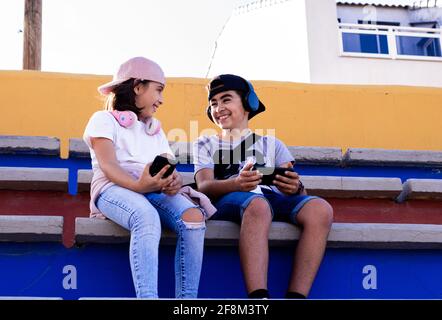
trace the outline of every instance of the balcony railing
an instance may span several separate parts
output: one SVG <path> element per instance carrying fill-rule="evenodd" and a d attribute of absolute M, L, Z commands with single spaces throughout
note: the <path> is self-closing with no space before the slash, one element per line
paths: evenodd
<path fill-rule="evenodd" d="M 441 29 L 391 26 L 383 25 L 355 24 L 339 23 L 340 43 L 340 52 L 341 56 L 367 57 L 394 59 L 428 60 L 435 61 L 442 61 L 441 33 Z"/>

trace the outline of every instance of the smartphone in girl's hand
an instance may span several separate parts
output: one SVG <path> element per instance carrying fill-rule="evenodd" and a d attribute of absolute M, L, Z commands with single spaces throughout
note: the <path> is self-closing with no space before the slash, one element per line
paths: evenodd
<path fill-rule="evenodd" d="M 149 172 L 152 177 L 156 175 L 164 166 L 169 165 L 171 165 L 170 166 L 165 173 L 162 178 L 166 178 L 172 174 L 175 169 L 176 165 L 176 164 L 171 163 L 169 159 L 163 156 L 159 155 L 157 155 L 149 169 Z"/>

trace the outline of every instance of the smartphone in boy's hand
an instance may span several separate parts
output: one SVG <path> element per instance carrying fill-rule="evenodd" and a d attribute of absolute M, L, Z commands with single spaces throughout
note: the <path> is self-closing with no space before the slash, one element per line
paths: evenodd
<path fill-rule="evenodd" d="M 294 172 L 294 168 L 276 167 L 259 167 L 255 168 L 258 169 L 263 175 L 261 184 L 264 185 L 274 185 L 273 181 L 276 179 L 276 175 L 284 176 L 287 177 L 284 172 L 289 171 Z"/>
<path fill-rule="evenodd" d="M 170 166 L 165 173 L 162 178 L 166 178 L 172 174 L 176 167 L 176 164 L 172 163 L 171 162 L 168 158 L 164 157 L 165 156 L 158 155 L 154 160 L 149 169 L 149 172 L 152 177 L 156 175 L 164 166 L 169 165 L 171 165 Z"/>

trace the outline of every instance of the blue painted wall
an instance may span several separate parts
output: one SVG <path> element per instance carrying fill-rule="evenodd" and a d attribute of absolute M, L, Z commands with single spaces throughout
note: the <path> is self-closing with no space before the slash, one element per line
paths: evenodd
<path fill-rule="evenodd" d="M 89 244 L 79 248 L 66 249 L 61 244 L 51 243 L 0 243 L 0 296 L 27 296 L 60 297 L 64 299 L 77 299 L 81 297 L 135 297 L 128 260 L 128 244 Z M 396 299 L 442 299 L 442 273 L 440 269 L 442 262 L 442 250 L 394 250 L 328 249 L 312 289 L 310 298 L 327 299 L 353 299 L 357 298 Z M 236 246 L 222 247 L 206 246 L 199 294 L 200 298 L 245 298 L 245 293 Z M 270 256 L 269 289 L 273 298 L 282 298 L 288 282 L 292 258 L 292 249 L 288 247 L 272 247 Z M 159 286 L 159 296 L 165 298 L 174 296 L 174 273 L 173 268 L 174 246 L 164 245 L 160 246 Z M 73 276 L 72 270 L 63 274 L 64 266 L 74 266 L 76 271 L 76 289 L 63 289 L 63 278 Z M 364 277 L 366 282 L 372 289 L 364 288 Z M 364 267 L 369 269 L 364 274 Z"/>

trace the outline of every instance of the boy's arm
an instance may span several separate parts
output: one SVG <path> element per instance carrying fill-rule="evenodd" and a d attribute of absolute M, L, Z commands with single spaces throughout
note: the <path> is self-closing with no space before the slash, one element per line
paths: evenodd
<path fill-rule="evenodd" d="M 239 191 L 239 189 L 235 181 L 235 179 L 217 180 L 214 179 L 214 170 L 212 169 L 205 168 L 198 171 L 195 176 L 195 180 L 197 184 L 199 191 L 205 194 L 211 198 L 217 198 L 225 194 L 230 192 Z"/>
<path fill-rule="evenodd" d="M 214 180 L 214 169 L 204 168 L 196 172 L 195 179 L 199 191 L 204 193 L 211 198 L 217 198 L 228 193 L 238 191 L 250 191 L 256 188 L 257 185 L 261 182 L 262 174 L 255 170 L 251 172 L 252 164 L 246 166 L 237 177 L 224 180 Z"/>

